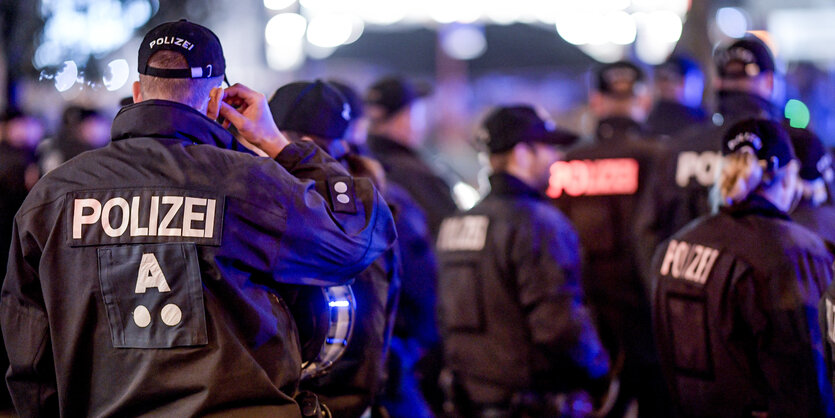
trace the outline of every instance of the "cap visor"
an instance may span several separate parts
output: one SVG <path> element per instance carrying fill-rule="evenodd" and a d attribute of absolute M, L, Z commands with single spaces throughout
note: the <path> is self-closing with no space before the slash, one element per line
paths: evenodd
<path fill-rule="evenodd" d="M 560 129 L 556 129 L 556 130 L 546 133 L 546 135 L 534 142 L 539 142 L 551 145 L 563 146 L 564 147 L 573 145 L 577 143 L 579 139 L 579 136 L 569 131 Z"/>

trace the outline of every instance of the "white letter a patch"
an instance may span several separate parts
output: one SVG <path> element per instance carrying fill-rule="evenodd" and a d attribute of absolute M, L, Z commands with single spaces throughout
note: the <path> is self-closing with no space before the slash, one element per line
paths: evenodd
<path fill-rule="evenodd" d="M 144 253 L 142 256 L 138 272 L 136 284 L 135 293 L 145 293 L 147 288 L 157 288 L 159 292 L 168 292 L 171 291 L 154 253 Z"/>

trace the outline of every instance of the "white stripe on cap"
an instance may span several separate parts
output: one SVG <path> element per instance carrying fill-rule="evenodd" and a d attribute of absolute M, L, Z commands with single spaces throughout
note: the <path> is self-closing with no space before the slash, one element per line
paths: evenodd
<path fill-rule="evenodd" d="M 202 67 L 192 67 L 191 70 L 191 77 L 194 78 L 202 78 L 203 74 L 203 70 Z"/>

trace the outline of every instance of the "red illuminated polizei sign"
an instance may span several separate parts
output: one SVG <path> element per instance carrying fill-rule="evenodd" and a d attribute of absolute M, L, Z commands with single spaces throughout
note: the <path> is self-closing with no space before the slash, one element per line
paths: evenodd
<path fill-rule="evenodd" d="M 564 194 L 570 196 L 629 195 L 634 194 L 638 188 L 639 164 L 635 159 L 627 158 L 559 161 L 550 166 L 550 174 L 549 187 L 547 193 L 551 198 L 559 198 Z"/>

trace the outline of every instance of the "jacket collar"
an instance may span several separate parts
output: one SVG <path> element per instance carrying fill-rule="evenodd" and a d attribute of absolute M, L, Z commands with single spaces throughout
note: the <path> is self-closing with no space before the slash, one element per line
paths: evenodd
<path fill-rule="evenodd" d="M 643 134 L 643 128 L 639 123 L 629 118 L 623 117 L 611 117 L 600 120 L 596 130 L 596 139 L 601 142 L 635 140 L 642 138 Z"/>
<path fill-rule="evenodd" d="M 531 197 L 539 199 L 546 199 L 545 195 L 531 187 L 516 177 L 505 172 L 493 173 L 489 178 L 491 189 L 490 195 L 500 195 L 523 196 Z"/>
<path fill-rule="evenodd" d="M 786 220 L 790 221 L 791 219 L 787 213 L 779 209 L 762 196 L 753 193 L 750 197 L 743 201 L 734 205 L 720 208 L 720 211 L 728 214 L 733 217 L 738 218 L 750 215 L 755 215 Z"/>
<path fill-rule="evenodd" d="M 142 137 L 177 139 L 187 144 L 201 144 L 212 145 L 225 149 L 248 152 L 229 131 L 191 107 L 175 102 L 163 100 L 148 100 L 123 107 L 116 116 L 112 125 L 111 136 L 113 141 Z"/>
<path fill-rule="evenodd" d="M 781 116 L 779 110 L 773 103 L 757 95 L 743 92 L 731 91 L 721 91 L 717 94 L 719 99 L 718 104 L 719 112 L 722 116 L 725 122 L 736 121 L 749 118 L 758 118 L 776 120 L 780 120 Z"/>

